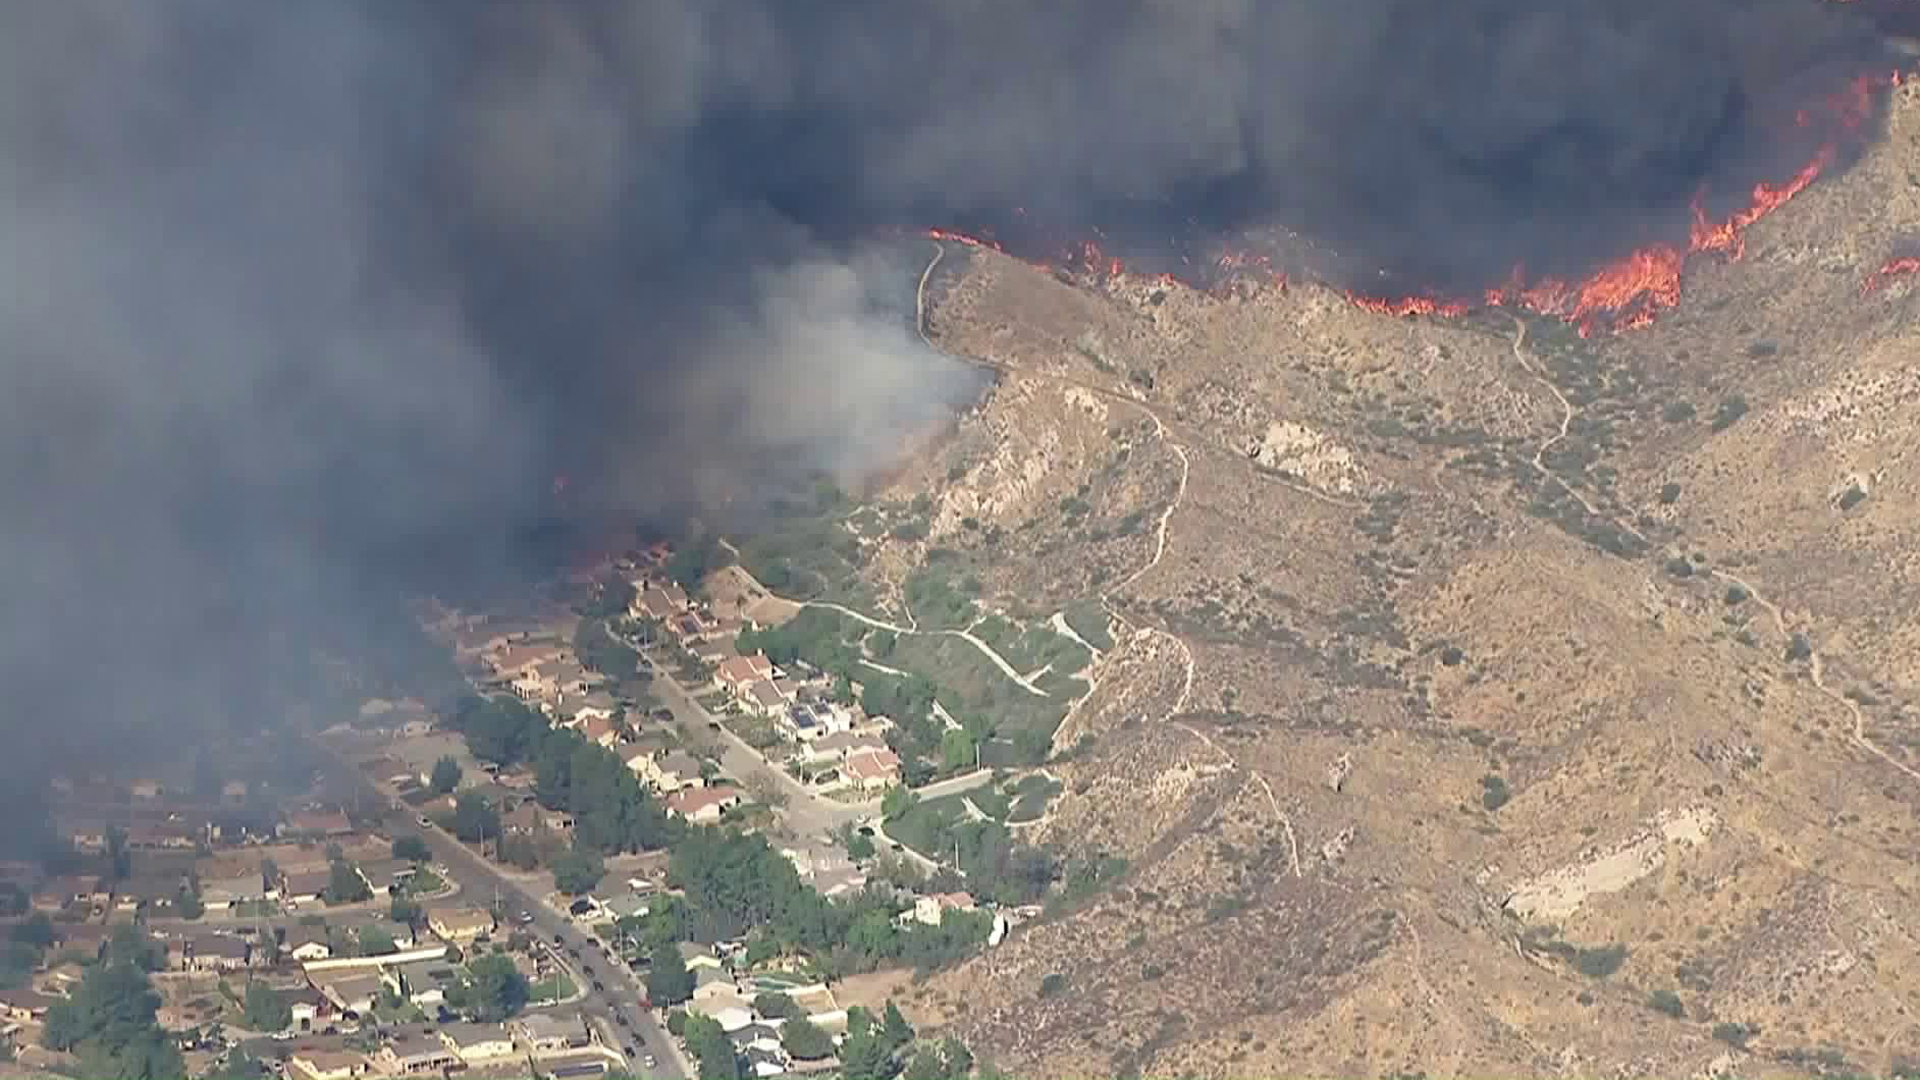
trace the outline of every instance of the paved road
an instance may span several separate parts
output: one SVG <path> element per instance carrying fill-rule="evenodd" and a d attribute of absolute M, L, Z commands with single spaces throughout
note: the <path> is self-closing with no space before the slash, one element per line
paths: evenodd
<path fill-rule="evenodd" d="M 496 896 L 510 918 L 524 911 L 533 917 L 527 929 L 551 944 L 558 936 L 560 948 L 577 955 L 584 995 L 576 1007 L 590 1018 L 612 1025 L 626 1037 L 621 1049 L 631 1044 L 640 1059 L 650 1053 L 658 1058 L 657 1068 L 643 1068 L 639 1059 L 629 1063 L 636 1075 L 681 1080 L 689 1076 L 668 1036 L 650 1011 L 641 1006 L 642 986 L 628 967 L 604 955 L 601 946 L 570 921 L 450 836 L 434 828 L 420 829 L 414 812 L 388 795 L 345 759 L 316 739 L 323 771 L 344 787 L 362 792 L 371 805 L 389 806 L 389 835 L 418 834 L 425 841 L 436 863 L 460 886 L 466 903 L 489 906 Z M 594 990 L 593 981 L 599 980 L 605 989 Z"/>

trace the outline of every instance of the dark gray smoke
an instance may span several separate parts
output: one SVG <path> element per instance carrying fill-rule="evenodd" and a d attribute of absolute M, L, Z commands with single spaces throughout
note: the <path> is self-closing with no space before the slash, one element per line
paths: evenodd
<path fill-rule="evenodd" d="M 1392 0 L 1339 4 L 1290 0 L 899 0 L 405 4 L 382 0 L 62 0 L 0 4 L 0 317 L 7 353 L 0 391 L 5 591 L 0 637 L 11 773 L 34 776 L 52 759 L 201 737 L 206 722 L 268 722 L 299 694 L 311 644 L 359 643 L 392 596 L 511 572 L 517 536 L 552 512 L 551 477 L 598 515 L 666 515 L 753 486 L 771 461 L 855 474 L 972 383 L 919 347 L 905 322 L 913 271 L 873 226 L 1028 221 L 1124 227 L 1176 242 L 1281 221 L 1359 265 L 1454 279 L 1509 266 L 1577 263 L 1763 156 L 1771 96 L 1800 94 L 1879 48 L 1844 8 L 1811 0 Z"/>

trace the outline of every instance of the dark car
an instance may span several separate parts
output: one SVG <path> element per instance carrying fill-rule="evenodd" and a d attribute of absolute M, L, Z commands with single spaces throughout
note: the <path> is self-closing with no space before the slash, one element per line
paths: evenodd
<path fill-rule="evenodd" d="M 589 964 L 585 964 L 582 968 L 584 974 L 590 978 L 595 976 L 596 972 L 593 966 Z"/>
<path fill-rule="evenodd" d="M 616 1011 L 613 1015 L 613 1019 L 616 1024 L 623 1027 L 628 1027 L 631 1023 L 626 1014 Z"/>
<path fill-rule="evenodd" d="M 552 941 L 554 945 L 558 946 L 564 943 L 563 935 L 556 933 L 552 936 Z"/>
<path fill-rule="evenodd" d="M 600 993 L 605 992 L 605 985 L 600 981 L 596 980 L 591 983 L 593 992 Z"/>
<path fill-rule="evenodd" d="M 707 726 L 710 731 L 719 732 L 722 730 L 721 724 L 715 721 L 709 721 Z"/>

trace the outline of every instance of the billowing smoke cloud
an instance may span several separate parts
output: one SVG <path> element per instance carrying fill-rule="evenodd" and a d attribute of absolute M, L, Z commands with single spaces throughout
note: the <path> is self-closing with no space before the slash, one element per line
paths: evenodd
<path fill-rule="evenodd" d="M 1281 221 L 1361 265 L 1446 276 L 1582 260 L 1756 157 L 1770 94 L 1792 94 L 1879 48 L 1845 7 L 1808 0 L 1382 0 L 1338 5 L 1296 0 L 838 1 L 585 0 L 563 4 L 61 0 L 0 8 L 0 319 L 7 351 L 0 393 L 6 594 L 0 636 L 13 770 L 33 774 L 49 757 L 170 740 L 208 718 L 249 724 L 278 709 L 315 633 L 351 640 L 378 597 L 506 571 L 514 534 L 549 511 L 549 478 L 565 472 L 576 496 L 606 514 L 667 514 L 751 488 L 769 460 L 856 473 L 973 378 L 926 354 L 906 322 L 912 276 L 872 226 L 1031 220 L 1204 235 Z"/>

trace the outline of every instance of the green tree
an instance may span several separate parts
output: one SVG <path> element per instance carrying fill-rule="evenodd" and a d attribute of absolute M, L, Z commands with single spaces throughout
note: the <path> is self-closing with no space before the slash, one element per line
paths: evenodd
<path fill-rule="evenodd" d="M 13 882 L 0 883 L 0 917 L 15 917 L 25 914 L 30 906 L 30 898 L 25 889 Z"/>
<path fill-rule="evenodd" d="M 329 882 L 323 897 L 330 904 L 358 903 L 371 899 L 372 895 L 369 886 L 354 867 L 342 858 L 331 863 Z"/>
<path fill-rule="evenodd" d="M 406 926 L 411 930 L 417 928 L 423 917 L 423 909 L 419 903 L 403 896 L 396 895 L 391 899 L 389 907 L 389 918 L 396 923 Z"/>
<path fill-rule="evenodd" d="M 947 1065 L 948 1075 L 955 1078 L 965 1078 L 972 1072 L 974 1065 L 974 1056 L 961 1040 L 953 1036 L 948 1036 L 941 1043 L 942 1055 Z"/>
<path fill-rule="evenodd" d="M 384 956 L 396 952 L 397 948 L 391 934 L 384 927 L 368 925 L 361 928 L 357 936 L 360 954 L 367 957 Z"/>
<path fill-rule="evenodd" d="M 699 1080 L 740 1080 L 741 1073 L 733 1045 L 718 1022 L 705 1016 L 690 1014 L 686 1020 L 684 1038 L 688 1051 L 697 1059 Z"/>
<path fill-rule="evenodd" d="M 796 1060 L 813 1061 L 829 1057 L 833 1051 L 832 1037 L 805 1016 L 789 1020 L 781 1027 L 781 1045 Z"/>
<path fill-rule="evenodd" d="M 396 838 L 392 844 L 392 856 L 397 859 L 401 859 L 416 863 L 422 863 L 431 860 L 431 851 L 425 840 L 421 836 L 411 834 Z"/>
<path fill-rule="evenodd" d="M 105 838 L 111 869 L 111 877 L 116 881 L 124 880 L 129 876 L 131 869 L 131 854 L 128 848 L 127 835 L 126 831 L 118 827 L 109 827 Z"/>
<path fill-rule="evenodd" d="M 49 917 L 43 913 L 37 913 L 23 922 L 13 927 L 10 934 L 12 940 L 40 949 L 49 948 L 56 940 L 55 929 Z"/>
<path fill-rule="evenodd" d="M 587 612 L 591 617 L 603 619 L 620 615 L 628 611 L 636 598 L 638 592 L 632 582 L 615 576 L 601 583 L 594 602 L 588 606 Z"/>
<path fill-rule="evenodd" d="M 857 860 L 871 859 L 877 852 L 877 848 L 873 840 L 868 836 L 855 831 L 847 838 L 846 849 L 850 858 Z"/>
<path fill-rule="evenodd" d="M 263 981 L 251 980 L 247 984 L 243 1003 L 244 1021 L 249 1029 L 265 1033 L 280 1032 L 292 1026 L 291 1006 L 276 992 Z"/>
<path fill-rule="evenodd" d="M 464 842 L 473 843 L 495 838 L 500 835 L 500 821 L 498 813 L 485 798 L 476 792 L 470 790 L 458 796 L 452 820 L 452 830 L 458 838 Z"/>
<path fill-rule="evenodd" d="M 51 1006 L 42 1034 L 43 1043 L 51 1049 L 75 1051 L 80 1061 L 80 1075 L 108 1080 L 173 1080 L 186 1074 L 177 1049 L 155 1022 L 159 998 L 150 988 L 146 973 L 137 965 L 125 960 L 115 960 L 91 968 L 72 997 Z"/>
<path fill-rule="evenodd" d="M 769 1019 L 795 1019 L 805 1015 L 798 1005 L 786 994 L 775 992 L 759 994 L 753 1001 L 753 1008 L 761 1017 Z"/>
<path fill-rule="evenodd" d="M 13 939 L 0 948 L 0 988 L 13 988 L 25 985 L 40 965 L 42 957 L 42 949 Z"/>
<path fill-rule="evenodd" d="M 891 1080 L 898 1069 L 891 1049 L 887 1046 L 883 1032 L 866 1010 L 856 1006 L 848 1010 L 848 1032 L 840 1051 L 843 1075 L 849 1080 Z"/>
<path fill-rule="evenodd" d="M 710 572 L 730 564 L 733 558 L 719 545 L 717 537 L 709 535 L 677 548 L 663 569 L 667 576 L 690 592 L 696 589 Z"/>
<path fill-rule="evenodd" d="M 973 1056 L 957 1038 L 948 1037 L 937 1046 L 922 1046 L 911 1058 L 903 1074 L 904 1080 L 964 1080 L 973 1068 Z"/>
<path fill-rule="evenodd" d="M 116 927 L 107 944 L 105 958 L 109 964 L 127 963 L 145 972 L 157 971 L 164 965 L 165 949 L 140 926 L 135 924 L 122 924 Z"/>
<path fill-rule="evenodd" d="M 651 966 L 646 979 L 646 985 L 649 1001 L 654 1005 L 664 1007 L 682 1004 L 691 998 L 695 981 L 674 943 L 660 943 L 650 953 Z"/>
<path fill-rule="evenodd" d="M 529 872 L 539 868 L 541 859 L 541 849 L 532 836 L 521 833 L 509 833 L 501 838 L 496 850 L 496 860 L 521 870 Z"/>
<path fill-rule="evenodd" d="M 926 1046 L 919 1049 L 910 1057 L 902 1075 L 902 1080 L 956 1080 L 942 1054 L 937 1047 Z"/>
<path fill-rule="evenodd" d="M 890 1053 L 895 1052 L 911 1043 L 915 1036 L 914 1030 L 893 1001 L 888 1000 L 883 1011 L 881 1036 Z"/>
<path fill-rule="evenodd" d="M 430 777 L 430 787 L 435 793 L 444 795 L 452 793 L 459 783 L 463 774 L 461 767 L 452 756 L 448 755 L 438 759 L 431 768 Z"/>
<path fill-rule="evenodd" d="M 577 896 L 591 892 L 604 877 L 605 867 L 602 858 L 592 851 L 575 848 L 555 859 L 552 866 L 556 886 L 561 892 L 571 896 Z"/>
<path fill-rule="evenodd" d="M 518 972 L 507 956 L 495 953 L 473 960 L 467 967 L 471 978 L 471 1002 L 476 1015 L 482 1022 L 500 1022 L 516 1014 L 526 1003 L 529 990 L 526 978 Z"/>
<path fill-rule="evenodd" d="M 853 950 L 867 956 L 889 957 L 895 954 L 899 932 L 895 927 L 889 912 L 883 909 L 872 909 L 861 913 L 851 924 L 846 942 Z"/>
<path fill-rule="evenodd" d="M 889 821 L 897 819 L 918 803 L 918 797 L 910 790 L 900 785 L 887 789 L 882 802 L 882 817 Z"/>

